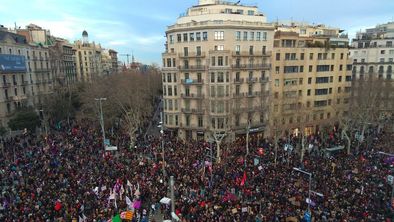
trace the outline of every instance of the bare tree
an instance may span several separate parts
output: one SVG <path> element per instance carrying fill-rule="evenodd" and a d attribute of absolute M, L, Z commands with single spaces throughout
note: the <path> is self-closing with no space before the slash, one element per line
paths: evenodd
<path fill-rule="evenodd" d="M 383 114 L 393 113 L 392 103 L 393 99 L 390 95 L 394 92 L 393 81 L 391 80 L 384 79 L 375 74 L 370 73 L 368 77 L 353 79 L 352 86 L 352 91 L 350 99 L 350 108 L 347 118 L 353 123 L 354 127 L 358 128 L 359 133 L 357 149 L 358 150 L 361 143 L 365 142 L 365 133 L 368 127 L 381 124 Z"/>
<path fill-rule="evenodd" d="M 92 84 L 89 84 L 83 94 L 83 118 L 92 118 L 97 119 L 97 105 L 93 98 L 104 97 L 108 98 L 103 104 L 103 110 L 105 117 L 106 126 L 110 126 L 114 124 L 115 121 L 121 120 L 121 126 L 128 135 L 130 140 L 130 148 L 134 145 L 137 131 L 141 128 L 152 112 L 154 104 L 154 99 L 159 95 L 161 88 L 161 77 L 158 71 L 153 68 L 154 67 L 143 73 L 135 71 L 124 72 L 99 79 Z"/>

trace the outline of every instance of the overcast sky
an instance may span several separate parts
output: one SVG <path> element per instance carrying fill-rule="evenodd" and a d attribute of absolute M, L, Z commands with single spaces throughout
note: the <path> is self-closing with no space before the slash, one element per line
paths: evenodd
<path fill-rule="evenodd" d="M 103 47 L 116 49 L 120 54 L 134 53 L 136 59 L 144 63 L 160 63 L 165 41 L 164 35 L 167 25 L 173 24 L 181 13 L 185 12 L 187 8 L 198 3 L 198 0 L 28 0 L 1 0 L 0 7 L 0 24 L 9 27 L 14 27 L 14 21 L 18 26 L 25 27 L 28 23 L 33 23 L 51 31 L 52 35 L 65 38 L 71 41 L 81 38 L 82 31 L 87 30 L 89 34 L 89 40 L 101 43 Z M 352 37 L 356 31 L 394 20 L 394 0 L 376 0 L 372 1 L 362 0 L 254 0 L 241 0 L 241 3 L 256 5 L 267 16 L 269 21 L 286 20 L 301 21 L 318 24 L 324 24 L 346 30 Z M 126 60 L 121 56 L 119 59 Z"/>

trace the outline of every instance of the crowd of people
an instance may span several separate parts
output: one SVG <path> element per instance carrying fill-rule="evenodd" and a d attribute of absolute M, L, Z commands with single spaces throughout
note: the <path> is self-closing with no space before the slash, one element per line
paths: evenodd
<path fill-rule="evenodd" d="M 302 221 L 309 206 L 313 221 L 389 221 L 393 219 L 391 200 L 391 188 L 386 179 L 391 173 L 393 160 L 377 151 L 390 152 L 393 145 L 393 135 L 383 132 L 376 136 L 368 147 L 361 145 L 357 152 L 347 155 L 345 150 L 329 157 L 320 152 L 325 145 L 318 136 L 309 139 L 313 148 L 306 152 L 302 163 L 295 143 L 293 152 L 285 151 L 282 142 L 275 158 L 274 144 L 267 140 L 262 141 L 252 136 L 250 143 L 250 153 L 246 155 L 245 140 L 240 138 L 233 142 L 221 144 L 222 156 L 220 164 L 209 156 L 212 148 L 214 154 L 217 146 L 201 141 L 182 141 L 168 136 L 164 137 L 164 162 L 160 137 L 153 137 L 131 149 L 127 144 L 127 135 L 114 135 L 110 141 L 119 147 L 117 151 L 104 152 L 101 135 L 98 128 L 87 122 L 80 122 L 72 127 L 53 131 L 48 136 L 35 136 L 27 134 L 3 140 L 0 156 L 0 221 L 107 221 L 121 212 L 129 210 L 134 212 L 134 221 L 149 221 L 149 215 L 163 214 L 166 219 L 170 218 L 170 206 L 159 202 L 164 197 L 169 197 L 169 177 L 173 175 L 175 183 L 175 212 L 181 221 Z M 310 187 L 308 176 L 294 169 L 294 166 L 312 174 Z M 308 204 L 309 186 L 312 191 Z M 328 139 L 335 140 L 335 135 Z"/>

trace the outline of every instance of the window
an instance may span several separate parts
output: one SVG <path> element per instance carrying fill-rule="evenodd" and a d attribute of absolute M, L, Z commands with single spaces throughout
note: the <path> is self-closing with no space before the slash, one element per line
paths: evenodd
<path fill-rule="evenodd" d="M 308 80 L 308 84 L 312 84 L 312 77 L 309 77 Z"/>
<path fill-rule="evenodd" d="M 203 41 L 207 41 L 208 39 L 208 33 L 207 32 L 203 32 Z"/>
<path fill-rule="evenodd" d="M 188 47 L 184 47 L 184 56 L 188 56 Z"/>
<path fill-rule="evenodd" d="M 172 96 L 172 86 L 168 86 L 168 96 Z"/>
<path fill-rule="evenodd" d="M 171 81 L 171 74 L 169 72 L 167 75 L 167 82 L 171 83 L 172 79 Z"/>
<path fill-rule="evenodd" d="M 214 83 L 215 81 L 215 73 L 212 72 L 211 75 L 211 83 Z"/>
<path fill-rule="evenodd" d="M 200 56 L 201 56 L 201 46 L 197 46 L 196 49 L 197 55 Z"/>
<path fill-rule="evenodd" d="M 215 46 L 215 51 L 223 51 L 224 49 L 224 45 L 219 45 Z"/>
<path fill-rule="evenodd" d="M 203 127 L 203 116 L 198 116 L 198 127 Z"/>
<path fill-rule="evenodd" d="M 340 59 L 343 60 L 344 58 L 344 53 L 341 53 L 340 55 Z"/>
<path fill-rule="evenodd" d="M 256 40 L 259 41 L 261 40 L 261 32 L 257 32 L 256 35 Z"/>
<path fill-rule="evenodd" d="M 315 71 L 320 72 L 325 72 L 330 71 L 330 65 L 317 65 L 317 70 Z"/>
<path fill-rule="evenodd" d="M 276 74 L 279 74 L 280 70 L 280 67 L 278 66 L 276 66 L 275 69 Z"/>
<path fill-rule="evenodd" d="M 339 76 L 338 78 L 338 82 L 342 82 L 342 76 Z"/>
<path fill-rule="evenodd" d="M 314 107 L 322 107 L 327 106 L 328 103 L 327 100 L 321 100 L 319 101 L 314 101 Z"/>
<path fill-rule="evenodd" d="M 276 53 L 276 61 L 279 61 L 280 59 L 280 53 Z"/>
<path fill-rule="evenodd" d="M 235 50 L 237 55 L 241 54 L 240 53 L 240 45 L 236 45 Z"/>
<path fill-rule="evenodd" d="M 385 54 L 385 50 L 381 50 L 380 53 L 381 54 Z"/>
<path fill-rule="evenodd" d="M 301 53 L 300 56 L 300 60 L 304 60 L 304 53 Z"/>
<path fill-rule="evenodd" d="M 222 83 L 224 82 L 224 73 L 222 72 L 218 72 L 217 77 L 217 82 Z"/>
<path fill-rule="evenodd" d="M 218 56 L 218 66 L 223 66 L 223 56 Z"/>
<path fill-rule="evenodd" d="M 248 10 L 248 15 L 254 15 L 254 11 L 252 10 Z"/>
<path fill-rule="evenodd" d="M 278 87 L 279 85 L 279 79 L 275 79 L 275 86 Z"/>
<path fill-rule="evenodd" d="M 183 42 L 187 42 L 188 40 L 188 35 L 189 34 L 185 33 L 183 35 Z"/>
<path fill-rule="evenodd" d="M 253 55 L 253 46 L 250 46 L 249 50 L 249 54 L 252 55 Z"/>
<path fill-rule="evenodd" d="M 196 32 L 196 41 L 201 41 L 201 33 L 200 32 Z"/>
<path fill-rule="evenodd" d="M 242 9 L 237 9 L 237 14 L 242 14 L 240 15 L 244 14 L 244 11 Z"/>
<path fill-rule="evenodd" d="M 284 69 L 284 73 L 296 73 L 298 72 L 298 68 L 300 67 L 296 66 L 285 66 Z"/>
<path fill-rule="evenodd" d="M 304 66 L 300 66 L 299 68 L 299 72 L 304 72 Z"/>
<path fill-rule="evenodd" d="M 263 38 L 262 38 L 265 42 L 267 39 L 267 32 L 263 32 Z"/>
<path fill-rule="evenodd" d="M 241 32 L 240 31 L 236 31 L 236 39 L 237 41 L 241 40 Z"/>
<path fill-rule="evenodd" d="M 250 32 L 250 39 L 248 40 L 253 41 L 254 41 L 254 32 Z"/>
<path fill-rule="evenodd" d="M 313 70 L 313 66 L 311 64 L 309 67 L 309 72 L 312 72 Z"/>
<path fill-rule="evenodd" d="M 248 39 L 248 32 L 244 31 L 243 38 L 244 41 L 247 41 Z"/>
<path fill-rule="evenodd" d="M 214 39 L 217 40 L 224 40 L 224 31 L 215 31 L 214 34 Z"/>
<path fill-rule="evenodd" d="M 328 93 L 328 89 L 315 89 L 315 95 L 327 95 Z"/>
<path fill-rule="evenodd" d="M 190 41 L 194 41 L 194 33 L 190 33 L 189 35 L 189 39 Z"/>
<path fill-rule="evenodd" d="M 173 67 L 176 67 L 176 59 L 174 58 L 173 57 L 172 62 Z"/>
<path fill-rule="evenodd" d="M 312 60 L 313 60 L 313 53 L 310 53 L 309 59 Z"/>
<path fill-rule="evenodd" d="M 170 44 L 173 44 L 174 42 L 173 35 L 169 35 L 169 40 Z"/>
<path fill-rule="evenodd" d="M 211 60 L 211 65 L 214 66 L 215 66 L 215 57 L 213 56 Z"/>

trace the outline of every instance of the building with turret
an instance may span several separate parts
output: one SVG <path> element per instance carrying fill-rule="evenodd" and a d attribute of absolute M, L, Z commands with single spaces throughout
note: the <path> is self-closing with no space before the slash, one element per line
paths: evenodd
<path fill-rule="evenodd" d="M 77 81 L 88 82 L 92 82 L 94 79 L 103 75 L 102 62 L 102 55 L 101 57 L 102 50 L 101 45 L 94 42 L 89 42 L 88 35 L 87 31 L 84 30 L 82 34 L 82 40 L 78 40 L 74 42 L 76 73 Z"/>

